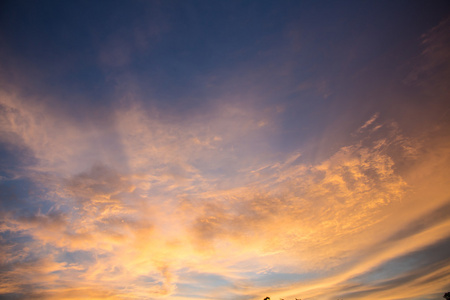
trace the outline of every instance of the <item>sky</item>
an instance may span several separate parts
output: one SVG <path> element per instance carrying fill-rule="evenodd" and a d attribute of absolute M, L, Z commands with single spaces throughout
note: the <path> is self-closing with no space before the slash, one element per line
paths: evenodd
<path fill-rule="evenodd" d="M 140 0 L 82 1 L 12 1 L 0 3 L 0 299 L 148 299 L 201 300 L 324 299 L 440 299 L 450 288 L 450 1 L 160 1 Z"/>

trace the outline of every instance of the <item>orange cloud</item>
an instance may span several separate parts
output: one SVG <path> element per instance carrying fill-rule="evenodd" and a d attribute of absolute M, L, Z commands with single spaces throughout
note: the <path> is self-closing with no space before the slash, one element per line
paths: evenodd
<path fill-rule="evenodd" d="M 26 241 L 2 246 L 4 271 L 1 289 L 2 293 L 22 293 L 24 286 L 33 286 L 29 293 L 49 299 L 58 298 L 77 299 L 83 294 L 92 298 L 117 299 L 124 298 L 149 299 L 168 297 L 183 300 L 182 288 L 187 285 L 201 285 L 201 281 L 186 278 L 186 273 L 219 277 L 228 283 L 221 291 L 239 296 L 258 299 L 261 295 L 326 298 L 323 294 L 351 292 L 388 299 L 386 293 L 351 286 L 349 281 L 389 261 L 430 246 L 448 237 L 449 222 L 445 221 L 424 225 L 423 229 L 406 234 L 416 218 L 441 206 L 448 200 L 448 171 L 443 167 L 449 164 L 448 145 L 441 133 L 420 142 L 404 135 L 394 123 L 381 123 L 374 114 L 358 131 L 352 142 L 318 163 L 305 162 L 300 148 L 281 157 L 260 155 L 253 145 L 254 139 L 270 141 L 276 128 L 270 125 L 277 112 L 231 105 L 211 113 L 216 117 L 203 119 L 200 115 L 187 120 L 173 119 L 169 122 L 135 102 L 116 110 L 114 117 L 116 143 L 121 145 L 121 160 L 113 161 L 115 150 L 109 153 L 106 141 L 111 131 L 100 127 L 89 130 L 53 114 L 51 110 L 5 97 L 2 104 L 6 109 L 3 139 L 30 149 L 37 162 L 18 175 L 38 183 L 47 189 L 44 200 L 51 204 L 51 208 L 24 214 L 7 213 L 2 216 L 2 232 L 10 232 Z M 282 282 L 269 288 L 248 279 L 249 273 L 254 278 L 262 278 L 268 274 L 309 275 L 309 279 Z M 417 277 L 413 281 L 429 291 L 447 279 L 444 267 Z M 423 206 L 423 199 L 433 186 L 432 198 Z M 198 299 L 210 297 L 210 290 L 198 293 Z M 401 294 L 400 287 L 388 287 L 395 293 Z M 402 238 L 390 239 L 394 230 Z M 412 282 L 402 284 L 407 289 Z M 27 245 L 18 251 L 19 245 Z"/>

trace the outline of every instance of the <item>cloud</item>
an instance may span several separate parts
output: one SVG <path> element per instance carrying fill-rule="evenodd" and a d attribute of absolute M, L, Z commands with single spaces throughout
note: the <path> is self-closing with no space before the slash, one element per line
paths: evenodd
<path fill-rule="evenodd" d="M 325 149 L 327 153 L 315 161 L 309 160 L 304 147 L 283 148 L 280 136 L 288 129 L 290 139 L 301 139 L 300 129 L 289 122 L 283 125 L 286 109 L 283 104 L 270 104 L 264 92 L 275 93 L 273 85 L 259 90 L 253 83 L 268 77 L 257 70 L 250 70 L 242 77 L 230 79 L 222 88 L 230 91 L 212 95 L 209 104 L 184 113 L 145 104 L 132 75 L 120 77 L 115 96 L 118 100 L 100 116 L 108 119 L 103 123 L 88 111 L 83 121 L 53 106 L 52 102 L 7 92 L 1 94 L 1 141 L 8 153 L 13 153 L 24 164 L 10 166 L 11 176 L 1 178 L 6 188 L 25 180 L 31 181 L 29 193 L 15 195 L 28 206 L 1 207 L 1 293 L 25 298 L 40 297 L 47 299 L 74 298 L 148 299 L 163 298 L 185 299 L 193 294 L 200 299 L 230 295 L 230 299 L 261 299 L 261 295 L 327 298 L 336 295 L 351 298 L 402 296 L 402 289 L 411 289 L 412 294 L 421 296 L 420 288 L 430 293 L 448 279 L 448 262 L 440 249 L 448 248 L 448 186 L 449 143 L 445 128 L 426 128 L 419 134 L 407 134 L 392 120 L 384 120 L 382 113 L 370 113 L 371 117 L 343 141 Z M 126 41 L 112 37 L 100 59 L 107 67 L 124 67 L 131 62 L 138 45 L 123 46 Z M 323 94 L 329 94 L 329 87 L 323 82 L 302 88 L 316 88 Z M 403 267 L 404 262 L 417 261 L 431 263 L 409 269 Z M 388 274 L 382 273 L 386 265 L 399 265 L 397 269 Z M 442 40 L 430 33 L 425 44 Z M 145 48 L 150 37 L 145 33 L 140 43 Z M 276 69 L 276 74 L 293 71 L 283 66 Z M 316 129 L 301 129 L 314 136 Z M 301 105 L 293 104 L 289 108 L 300 110 Z M 331 145 L 335 138 L 323 144 Z"/>
<path fill-rule="evenodd" d="M 440 83 L 443 78 L 448 78 L 450 74 L 449 73 L 450 67 L 448 63 L 450 59 L 449 53 L 450 43 L 449 35 L 450 21 L 450 17 L 447 17 L 429 31 L 422 35 L 422 40 L 423 50 L 420 59 L 415 68 L 408 76 L 405 80 L 406 83 L 411 84 L 433 84 Z"/>
<path fill-rule="evenodd" d="M 302 289 L 297 282 L 293 287 L 279 286 L 280 293 L 318 295 L 326 287 L 339 291 L 339 286 L 359 274 L 368 272 L 377 265 L 428 245 L 445 236 L 440 228 L 446 224 L 426 220 L 436 220 L 436 213 L 431 213 L 421 224 L 406 218 L 398 233 L 371 236 L 390 221 L 390 210 L 404 201 L 410 187 L 405 178 L 397 173 L 396 164 L 411 151 L 420 146 L 399 133 L 397 127 L 383 124 L 383 131 L 356 136 L 353 144 L 342 147 L 326 159 L 316 164 L 303 162 L 300 151 L 285 155 L 285 159 L 268 164 L 264 159 L 245 162 L 255 149 L 242 144 L 248 136 L 262 130 L 258 124 L 265 114 L 231 106 L 216 113 L 216 118 L 166 121 L 135 103 L 118 109 L 115 116 L 116 136 L 126 159 L 122 161 L 92 159 L 79 165 L 79 152 L 88 153 L 92 134 L 42 108 L 46 115 L 46 122 L 38 122 L 33 106 L 6 103 L 15 108 L 6 114 L 9 124 L 6 128 L 19 138 L 7 143 L 19 143 L 32 150 L 37 160 L 28 177 L 48 188 L 46 200 L 54 204 L 46 211 L 36 211 L 30 214 L 7 214 L 4 218 L 3 232 L 9 231 L 28 240 L 28 249 L 34 249 L 33 263 L 25 265 L 20 264 L 31 252 L 13 255 L 14 244 L 5 247 L 8 267 L 5 275 L 4 293 L 17 293 L 23 288 L 10 279 L 20 276 L 20 281 L 33 287 L 32 295 L 54 298 L 72 293 L 74 299 L 80 290 L 94 297 L 121 297 L 126 295 L 154 298 L 177 294 L 185 281 L 183 270 L 200 274 L 205 272 L 223 278 L 224 289 L 234 294 L 259 295 L 266 287 L 248 281 L 245 274 L 278 273 L 321 272 L 330 276 Z M 78 148 L 70 149 L 72 145 L 59 130 L 50 128 L 54 123 L 58 120 L 61 129 L 76 133 Z M 47 130 L 51 137 L 48 143 L 53 147 L 46 153 L 46 143 L 32 137 L 32 132 L 39 134 Z M 210 161 L 240 179 L 226 177 L 205 167 Z M 93 258 L 69 262 L 68 255 L 79 251 Z M 52 288 L 52 292 L 44 290 L 43 281 L 35 282 L 35 276 L 27 277 L 26 272 L 37 274 Z M 377 127 L 375 114 L 366 124 Z M 417 238 L 425 234 L 429 237 L 418 243 Z M 337 269 L 342 271 L 342 275 L 334 275 Z M 363 250 L 368 254 L 365 258 L 360 255 Z M 61 158 L 53 158 L 57 150 Z M 206 131 L 199 124 L 208 124 Z M 354 293 L 364 293 L 354 287 Z M 13 116 L 23 121 L 12 121 Z M 63 168 L 58 161 L 65 161 Z M 387 282 L 380 285 L 393 286 Z"/>
<path fill-rule="evenodd" d="M 260 255 L 283 253 L 289 253 L 290 265 L 302 265 L 302 267 L 328 268 L 343 261 L 334 261 L 333 256 L 345 260 L 345 256 L 351 256 L 351 250 L 356 246 L 346 240 L 350 237 L 359 233 L 381 221 L 384 208 L 392 203 L 400 200 L 405 192 L 406 184 L 399 176 L 395 175 L 392 160 L 380 151 L 356 145 L 343 148 L 330 158 L 318 165 L 310 166 L 295 164 L 273 169 L 271 176 L 270 185 L 258 184 L 256 188 L 245 188 L 229 192 L 224 195 L 210 195 L 211 199 L 205 199 L 205 208 L 197 211 L 203 211 L 196 220 L 192 229 L 201 246 L 217 243 L 218 247 L 228 239 L 231 243 L 240 244 L 247 250 L 253 249 Z M 333 245 L 333 251 L 329 250 L 329 245 Z"/>
<path fill-rule="evenodd" d="M 209 121 L 211 130 L 204 131 L 200 125 L 205 121 L 193 120 L 186 124 L 164 122 L 154 114 L 146 114 L 135 104 L 118 110 L 116 116 L 117 133 L 101 127 L 87 127 L 57 114 L 44 104 L 37 104 L 29 100 L 19 100 L 11 95 L 5 95 L 2 102 L 5 108 L 3 118 L 4 124 L 3 141 L 11 146 L 19 145 L 31 152 L 36 162 L 26 169 L 15 169 L 18 175 L 40 185 L 47 191 L 33 199 L 31 212 L 20 211 L 4 214 L 2 233 L 12 232 L 16 236 L 28 240 L 22 243 L 34 251 L 38 262 L 33 269 L 37 269 L 45 262 L 55 262 L 50 269 L 42 268 L 40 276 L 48 282 L 45 288 L 41 283 L 32 282 L 19 265 L 13 264 L 5 276 L 10 279 L 18 273 L 21 279 L 11 280 L 4 288 L 3 293 L 14 293 L 25 289 L 13 282 L 23 282 L 33 287 L 30 295 L 53 298 L 81 289 L 95 298 L 99 295 L 115 297 L 131 293 L 141 298 L 162 296 L 175 293 L 177 277 L 175 271 L 189 265 L 196 269 L 195 265 L 205 263 L 205 253 L 191 244 L 191 239 L 183 235 L 186 219 L 177 205 L 184 197 L 195 196 L 215 187 L 216 179 L 195 166 L 199 160 L 201 166 L 214 159 L 213 150 L 225 155 L 229 153 L 223 149 L 242 138 L 231 134 L 229 125 L 235 126 L 242 136 L 260 130 L 261 116 L 230 106 L 223 112 L 217 112 L 218 119 Z M 117 151 L 107 149 L 112 134 L 116 136 L 127 160 L 109 160 Z M 84 251 L 96 259 L 68 263 L 64 253 Z M 216 269 L 222 270 L 227 268 L 218 263 Z M 184 212 L 196 215 L 194 206 L 192 212 Z M 52 286 L 52 293 L 45 290 Z M 132 283 L 133 288 L 125 288 Z"/>
<path fill-rule="evenodd" d="M 377 113 L 375 114 L 358 129 L 358 132 L 360 132 L 364 129 L 368 127 L 373 123 L 374 123 L 379 116 L 379 113 Z M 376 126 L 375 128 L 377 128 Z"/>

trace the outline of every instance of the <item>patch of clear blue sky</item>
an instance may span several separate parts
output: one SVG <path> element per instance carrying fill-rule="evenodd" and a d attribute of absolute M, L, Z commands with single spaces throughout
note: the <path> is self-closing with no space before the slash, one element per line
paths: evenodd
<path fill-rule="evenodd" d="M 414 36 L 418 30 L 429 27 L 441 12 L 435 8 L 448 6 L 445 1 L 435 2 L 431 6 L 424 1 L 354 1 L 350 3 L 330 1 L 96 1 L 4 1 L 1 15 L 1 35 L 3 43 L 16 59 L 6 65 L 20 61 L 43 75 L 30 86 L 31 92 L 48 92 L 67 97 L 69 102 L 72 94 L 85 95 L 88 101 L 109 102 L 112 83 L 107 80 L 109 75 L 126 72 L 135 74 L 145 94 L 152 94 L 151 100 L 162 106 L 176 104 L 180 107 L 200 105 L 206 101 L 204 82 L 200 79 L 209 75 L 232 76 L 243 69 L 254 68 L 263 64 L 290 62 L 300 65 L 293 73 L 295 80 L 291 84 L 297 84 L 324 71 L 331 72 L 335 76 L 346 75 L 336 73 L 345 64 L 350 68 L 358 68 L 373 57 L 395 45 L 399 37 L 405 38 Z M 99 65 L 99 49 L 116 37 L 130 48 L 131 58 L 127 66 L 107 67 Z M 287 53 L 284 48 L 288 46 L 287 34 L 291 30 L 300 32 L 302 53 Z M 136 29 L 154 31 L 148 42 L 148 48 L 139 51 L 132 40 Z M 350 60 L 342 60 L 342 56 L 348 56 L 348 46 L 356 39 L 363 39 L 362 52 Z M 281 95 L 272 101 L 298 101 L 298 97 L 290 95 Z M 268 80 L 278 81 L 268 75 Z M 263 52 L 267 55 L 257 55 Z"/>
<path fill-rule="evenodd" d="M 450 239 L 447 238 L 437 243 L 397 258 L 388 261 L 365 273 L 355 277 L 349 280 L 350 283 L 363 283 L 369 285 L 373 284 L 375 287 L 379 285 L 382 286 L 390 283 L 396 285 L 403 283 L 428 273 L 428 269 L 434 270 L 439 268 L 439 266 L 444 266 L 449 263 L 448 250 L 450 243 Z"/>
<path fill-rule="evenodd" d="M 56 262 L 65 262 L 68 264 L 77 264 L 82 265 L 86 263 L 91 263 L 95 262 L 95 254 L 90 251 L 83 250 L 71 251 L 66 250 L 61 252 L 60 252 L 55 259 Z"/>

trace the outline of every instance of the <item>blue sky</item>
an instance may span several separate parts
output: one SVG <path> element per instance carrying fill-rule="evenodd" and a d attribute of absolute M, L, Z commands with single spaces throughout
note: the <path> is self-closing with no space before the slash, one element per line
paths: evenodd
<path fill-rule="evenodd" d="M 273 299 L 437 299 L 449 290 L 449 237 L 449 154 L 450 4 L 446 1 L 69 1 L 3 1 L 0 10 L 0 272 L 0 299 L 262 299 L 268 295 Z"/>

